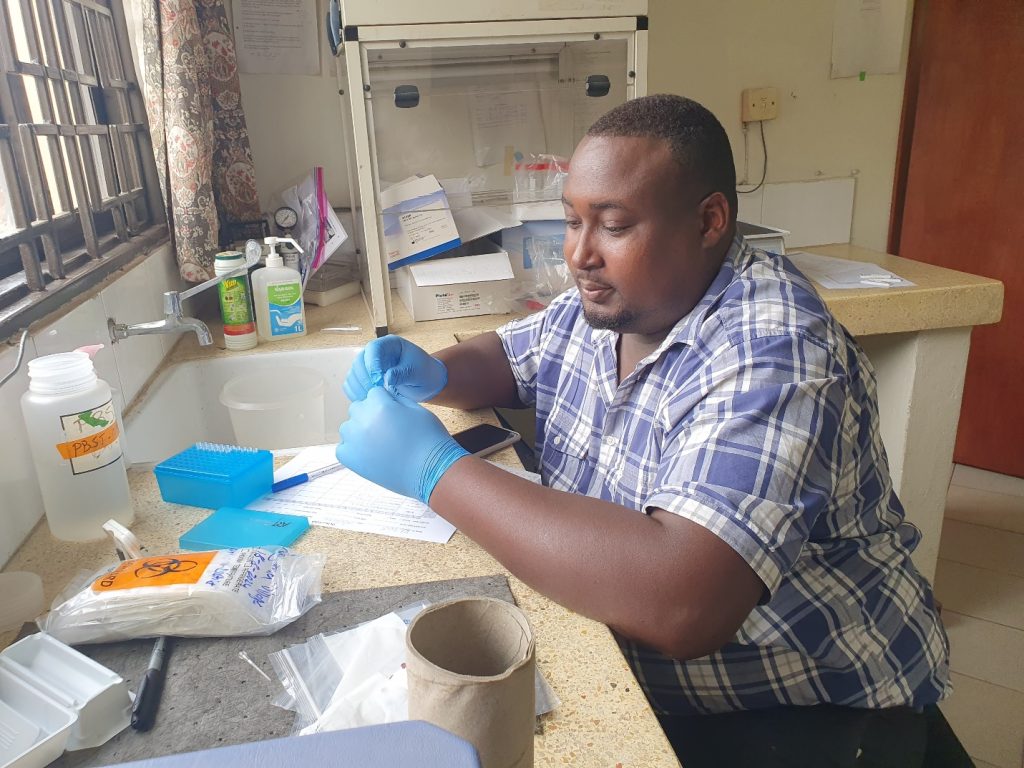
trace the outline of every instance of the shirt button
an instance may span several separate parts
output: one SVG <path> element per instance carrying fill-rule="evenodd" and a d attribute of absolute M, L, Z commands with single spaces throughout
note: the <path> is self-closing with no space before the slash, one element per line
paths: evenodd
<path fill-rule="evenodd" d="M 558 446 L 562 444 L 562 439 L 560 435 L 556 435 L 553 440 L 554 445 Z"/>
<path fill-rule="evenodd" d="M 617 445 L 618 441 L 617 437 L 611 436 L 606 436 L 602 439 L 605 445 L 611 447 Z"/>

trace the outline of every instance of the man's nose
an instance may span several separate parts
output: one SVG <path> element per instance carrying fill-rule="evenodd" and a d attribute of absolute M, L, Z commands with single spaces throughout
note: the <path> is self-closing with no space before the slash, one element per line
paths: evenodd
<path fill-rule="evenodd" d="M 593 267 L 599 259 L 591 228 L 584 225 L 571 233 L 565 240 L 565 257 L 570 267 L 574 269 L 585 269 Z"/>

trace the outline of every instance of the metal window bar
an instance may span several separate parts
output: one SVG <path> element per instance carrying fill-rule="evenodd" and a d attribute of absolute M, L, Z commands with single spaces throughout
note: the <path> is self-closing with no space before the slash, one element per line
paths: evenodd
<path fill-rule="evenodd" d="M 0 185 L 0 233 L 0 339 L 36 320 L 101 281 L 107 274 L 168 237 L 143 103 L 131 58 L 120 0 L 0 0 Z"/>

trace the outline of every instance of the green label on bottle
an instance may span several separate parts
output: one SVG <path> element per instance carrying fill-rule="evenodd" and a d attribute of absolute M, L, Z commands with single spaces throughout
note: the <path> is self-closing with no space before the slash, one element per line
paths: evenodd
<path fill-rule="evenodd" d="M 242 278 L 233 278 L 222 281 L 218 286 L 220 304 L 224 325 L 241 325 L 253 322 L 253 317 L 246 284 Z"/>
<path fill-rule="evenodd" d="M 121 458 L 122 452 L 119 440 L 119 429 L 112 401 L 79 412 L 60 416 L 61 427 L 65 440 L 55 446 L 62 458 L 68 461 L 73 475 L 83 474 L 105 467 Z"/>
<path fill-rule="evenodd" d="M 270 304 L 282 307 L 294 305 L 299 301 L 301 291 L 299 283 L 293 282 L 287 283 L 276 283 L 268 285 L 268 298 Z"/>
<path fill-rule="evenodd" d="M 305 330 L 302 307 L 302 291 L 300 283 L 292 281 L 272 283 L 267 285 L 268 308 L 270 323 L 270 336 L 275 337 L 302 334 Z"/>

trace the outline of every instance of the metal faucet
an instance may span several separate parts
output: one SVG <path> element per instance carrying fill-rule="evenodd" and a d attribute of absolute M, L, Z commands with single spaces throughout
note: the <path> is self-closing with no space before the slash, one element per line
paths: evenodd
<path fill-rule="evenodd" d="M 163 293 L 164 311 L 165 318 L 161 320 L 132 324 L 117 323 L 113 318 L 108 318 L 108 327 L 112 343 L 136 335 L 175 333 L 194 331 L 201 346 L 209 346 L 212 342 L 212 336 L 206 324 L 195 318 L 183 316 L 182 305 L 183 301 L 225 280 L 247 274 L 248 270 L 258 262 L 261 254 L 260 243 L 250 240 L 246 245 L 246 264 L 183 291 L 168 291 Z"/>

